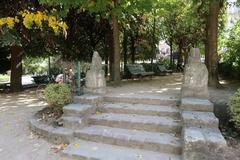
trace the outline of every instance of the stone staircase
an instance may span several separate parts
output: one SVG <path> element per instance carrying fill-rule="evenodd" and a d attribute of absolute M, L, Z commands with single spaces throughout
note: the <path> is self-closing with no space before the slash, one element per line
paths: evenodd
<path fill-rule="evenodd" d="M 105 96 L 107 97 L 84 98 L 75 100 L 79 103 L 64 107 L 64 114 L 63 118 L 64 122 L 64 127 L 72 129 L 74 132 L 74 138 L 68 147 L 62 152 L 66 155 L 76 157 L 79 159 L 114 160 L 181 160 L 182 142 L 181 137 L 182 123 L 180 111 L 177 105 L 177 100 L 171 97 L 145 96 L 143 97 L 139 96 L 135 97 Z M 82 104 L 78 102 L 84 102 Z"/>

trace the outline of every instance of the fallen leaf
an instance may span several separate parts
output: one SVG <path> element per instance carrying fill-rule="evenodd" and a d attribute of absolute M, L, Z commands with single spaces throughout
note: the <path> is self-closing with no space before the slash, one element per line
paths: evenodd
<path fill-rule="evenodd" d="M 80 144 L 76 143 L 73 145 L 75 148 L 79 148 Z"/>

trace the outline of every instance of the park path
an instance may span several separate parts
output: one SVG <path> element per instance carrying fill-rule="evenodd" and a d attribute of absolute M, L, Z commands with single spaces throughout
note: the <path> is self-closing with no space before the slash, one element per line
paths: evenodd
<path fill-rule="evenodd" d="M 49 143 L 35 135 L 31 133 L 28 127 L 28 121 L 31 116 L 46 105 L 46 104 L 38 101 L 35 96 L 34 91 L 26 91 L 16 94 L 1 94 L 0 97 L 0 159 L 3 160 L 68 160 L 67 158 L 61 157 L 59 153 L 55 153 L 54 149 L 51 148 L 57 147 Z"/>

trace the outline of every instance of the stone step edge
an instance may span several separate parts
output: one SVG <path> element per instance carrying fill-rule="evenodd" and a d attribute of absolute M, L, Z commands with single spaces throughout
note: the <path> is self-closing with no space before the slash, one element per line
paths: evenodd
<path fill-rule="evenodd" d="M 164 153 L 179 154 L 181 154 L 182 145 L 181 143 L 181 139 L 176 137 L 174 134 L 160 133 L 158 134 L 160 135 L 156 135 L 156 132 L 152 132 L 142 131 L 144 132 L 149 136 L 158 136 L 162 136 L 162 140 L 163 138 L 167 138 L 169 137 L 165 135 L 169 135 L 170 139 L 168 140 L 170 142 L 165 142 L 164 140 L 156 142 L 157 141 L 152 141 L 152 139 L 148 139 L 146 136 L 146 139 L 133 138 L 129 138 L 129 137 L 116 134 L 118 132 L 123 132 L 129 133 L 134 132 L 133 130 L 129 129 L 115 128 L 111 127 L 99 126 L 91 126 L 87 128 L 92 128 L 92 129 L 96 128 L 98 129 L 94 132 L 83 130 L 85 129 L 81 130 L 74 131 L 74 136 L 84 140 L 96 142 L 104 143 L 121 146 L 135 148 L 147 150 L 152 151 L 160 151 Z M 110 131 L 111 133 L 112 134 L 105 134 L 103 133 L 105 129 Z M 137 134 L 141 132 L 136 130 Z M 176 141 L 176 144 L 173 144 L 173 141 Z M 171 139 L 172 138 L 177 138 L 175 139 Z M 111 131 L 113 128 L 112 133 Z"/>
<path fill-rule="evenodd" d="M 62 127 L 54 128 L 54 127 L 43 123 L 38 121 L 35 117 L 32 117 L 29 121 L 29 127 L 31 131 L 35 133 L 40 135 L 48 141 L 54 144 L 69 144 L 74 137 L 73 132 L 73 130 L 66 128 Z"/>
<path fill-rule="evenodd" d="M 62 154 L 69 157 L 80 158 L 85 159 L 106 160 L 135 160 L 139 159 L 160 160 L 181 160 L 181 156 L 172 154 L 166 154 L 158 152 L 147 151 L 145 150 L 135 149 L 106 144 L 102 143 L 91 142 L 82 140 L 76 140 L 68 146 L 63 150 Z"/>

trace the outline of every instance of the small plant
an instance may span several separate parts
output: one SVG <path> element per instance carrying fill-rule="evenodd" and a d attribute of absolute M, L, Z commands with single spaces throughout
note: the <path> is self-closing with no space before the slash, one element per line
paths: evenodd
<path fill-rule="evenodd" d="M 46 100 L 46 102 L 50 104 L 51 106 L 56 107 L 62 107 L 67 104 L 71 103 L 72 99 L 72 94 L 70 85 L 66 84 L 49 84 L 45 90 L 44 92 L 44 96 Z"/>
<path fill-rule="evenodd" d="M 240 89 L 238 89 L 238 91 L 231 97 L 228 105 L 229 106 L 228 110 L 229 108 L 229 114 L 230 112 L 231 119 L 234 123 L 237 129 L 238 127 L 240 130 Z"/>

